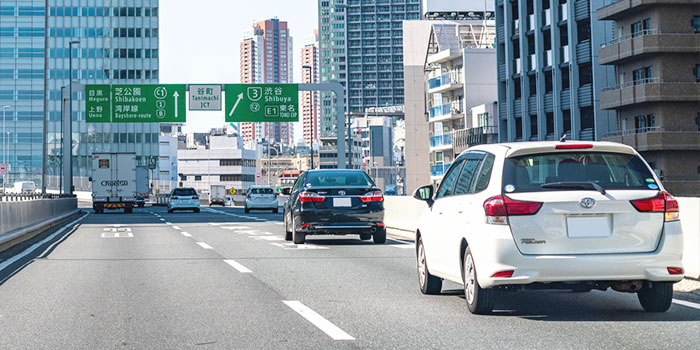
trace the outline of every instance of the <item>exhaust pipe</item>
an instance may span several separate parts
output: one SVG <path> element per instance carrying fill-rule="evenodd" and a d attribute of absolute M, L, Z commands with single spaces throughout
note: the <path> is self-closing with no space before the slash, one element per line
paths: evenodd
<path fill-rule="evenodd" d="M 632 281 L 627 281 L 615 283 L 614 282 L 611 286 L 612 289 L 619 292 L 636 292 L 642 289 L 643 283 L 643 281 L 639 280 L 636 280 Z"/>

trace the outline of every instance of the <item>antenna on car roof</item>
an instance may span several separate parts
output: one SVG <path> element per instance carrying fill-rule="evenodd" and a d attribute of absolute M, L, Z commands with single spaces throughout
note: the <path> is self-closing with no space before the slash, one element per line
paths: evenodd
<path fill-rule="evenodd" d="M 567 135 L 565 132 L 559 140 L 561 142 L 566 142 L 566 139 Z"/>

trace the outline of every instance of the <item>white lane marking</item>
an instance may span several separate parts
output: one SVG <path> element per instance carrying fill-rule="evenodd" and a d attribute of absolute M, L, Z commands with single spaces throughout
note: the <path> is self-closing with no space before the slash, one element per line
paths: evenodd
<path fill-rule="evenodd" d="M 178 226 L 172 226 L 172 228 L 177 230 L 181 230 L 182 229 Z"/>
<path fill-rule="evenodd" d="M 398 244 L 396 245 L 388 245 L 391 247 L 402 249 L 413 249 L 415 246 L 412 244 Z"/>
<path fill-rule="evenodd" d="M 63 233 L 67 229 L 71 227 L 84 219 L 84 218 L 90 214 L 85 214 L 77 219 L 69 223 L 62 227 L 54 233 L 47 237 L 43 240 L 34 244 L 20 253 L 11 258 L 8 259 L 1 263 L 0 264 L 0 271 L 1 271 L 18 260 L 24 257 L 32 252 L 42 245 L 52 240 L 57 236 Z"/>
<path fill-rule="evenodd" d="M 285 304 L 304 318 L 329 336 L 334 340 L 355 340 L 355 338 L 351 336 L 335 325 L 314 311 L 298 301 L 282 301 Z"/>
<path fill-rule="evenodd" d="M 113 231 L 111 232 L 104 232 L 101 234 L 101 238 L 133 238 L 133 233 L 128 231 L 124 232 L 117 231 Z"/>
<path fill-rule="evenodd" d="M 252 271 L 239 263 L 231 259 L 225 259 L 224 262 L 231 266 L 235 269 L 239 271 L 241 273 L 252 273 Z"/>
<path fill-rule="evenodd" d="M 197 242 L 198 245 L 204 249 L 214 249 L 211 246 L 203 242 Z"/>
<path fill-rule="evenodd" d="M 161 221 L 165 221 L 165 219 L 163 218 L 158 219 Z"/>
<path fill-rule="evenodd" d="M 280 225 L 281 226 L 285 224 L 282 222 L 275 222 L 275 225 Z"/>
<path fill-rule="evenodd" d="M 698 309 L 700 310 L 700 304 L 695 303 L 682 300 L 674 299 L 672 299 L 672 302 L 676 304 L 682 305 L 688 307 Z"/>
<path fill-rule="evenodd" d="M 192 237 L 192 235 L 187 232 L 182 231 L 181 234 L 186 237 Z"/>
<path fill-rule="evenodd" d="M 165 222 L 165 224 L 169 225 L 173 225 L 173 224 L 169 222 Z"/>
<path fill-rule="evenodd" d="M 228 230 L 246 230 L 251 228 L 248 226 L 221 226 L 220 228 Z"/>
<path fill-rule="evenodd" d="M 303 244 L 297 245 L 293 243 L 270 243 L 270 244 L 281 248 L 287 250 L 324 250 L 331 249 L 328 247 L 321 246 L 315 245 Z"/>
<path fill-rule="evenodd" d="M 284 238 L 280 236 L 248 236 L 251 238 L 256 240 L 273 241 L 280 241 L 284 240 Z"/>

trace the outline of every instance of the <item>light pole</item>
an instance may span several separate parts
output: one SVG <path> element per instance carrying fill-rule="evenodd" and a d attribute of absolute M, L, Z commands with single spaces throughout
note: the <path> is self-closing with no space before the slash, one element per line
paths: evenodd
<path fill-rule="evenodd" d="M 78 44 L 81 42 L 77 40 L 73 40 L 69 42 L 69 85 L 68 89 L 69 99 L 69 110 L 66 117 L 64 113 L 63 120 L 64 124 L 63 141 L 63 171 L 64 183 L 63 194 L 73 194 L 72 169 L 72 84 L 73 80 L 72 60 L 73 53 L 72 49 L 74 44 Z"/>
<path fill-rule="evenodd" d="M 268 169 L 268 186 L 271 186 L 271 158 L 270 149 L 271 151 L 270 144 L 271 143 L 268 139 L 267 143 L 267 147 L 268 163 L 267 161 Z M 275 150 L 276 156 L 279 156 L 279 152 L 274 148 L 271 149 L 274 150 Z"/>
<path fill-rule="evenodd" d="M 3 111 L 3 162 L 5 165 L 5 173 L 3 176 L 3 195 L 6 194 L 6 179 L 8 170 L 7 159 L 7 148 L 9 144 L 7 142 L 7 138 L 8 134 L 6 128 L 6 110 L 10 108 L 9 104 L 2 107 Z"/>
<path fill-rule="evenodd" d="M 315 106 L 314 105 L 315 102 L 313 96 L 314 92 L 309 92 L 311 97 L 311 101 L 310 105 L 311 109 L 311 122 L 310 120 L 311 128 L 311 138 L 310 147 L 311 165 L 311 169 L 314 169 L 313 149 L 315 138 L 314 129 L 316 121 L 316 117 L 314 111 Z M 313 68 L 308 65 L 302 65 L 302 69 L 309 69 L 309 78 L 310 82 L 315 82 L 315 77 L 313 77 Z"/>

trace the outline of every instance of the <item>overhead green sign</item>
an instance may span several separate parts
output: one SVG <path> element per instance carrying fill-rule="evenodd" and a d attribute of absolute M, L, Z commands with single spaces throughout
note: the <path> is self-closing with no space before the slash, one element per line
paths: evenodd
<path fill-rule="evenodd" d="M 116 84 L 111 86 L 111 93 L 109 85 L 86 85 L 87 98 L 86 103 L 86 121 L 94 123 L 101 122 L 126 123 L 131 122 L 157 122 L 180 123 L 186 122 L 186 89 L 184 84 L 158 84 L 138 85 Z"/>
<path fill-rule="evenodd" d="M 298 92 L 298 84 L 226 84 L 224 88 L 225 94 L 225 104 L 226 122 L 295 122 L 299 120 Z"/>
<path fill-rule="evenodd" d="M 184 84 L 161 84 L 157 85 L 112 85 L 112 122 L 157 122 L 184 123 L 186 120 L 186 89 Z"/>
<path fill-rule="evenodd" d="M 104 122 L 108 123 L 111 121 L 110 116 L 110 85 L 86 85 L 85 89 L 86 93 L 86 122 L 93 123 Z"/>

